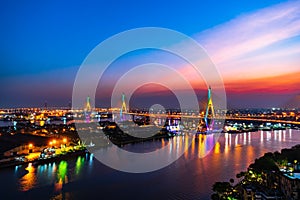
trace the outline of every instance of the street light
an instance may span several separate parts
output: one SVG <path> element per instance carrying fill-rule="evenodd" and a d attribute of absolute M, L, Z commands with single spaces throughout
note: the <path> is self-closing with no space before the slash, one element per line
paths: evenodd
<path fill-rule="evenodd" d="M 32 149 L 33 145 L 32 143 L 29 143 L 28 148 L 29 148 L 28 151 L 30 153 L 32 153 Z"/>

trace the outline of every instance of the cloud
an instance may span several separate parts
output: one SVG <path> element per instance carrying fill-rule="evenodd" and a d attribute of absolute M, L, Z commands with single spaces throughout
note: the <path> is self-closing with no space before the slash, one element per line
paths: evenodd
<path fill-rule="evenodd" d="M 262 78 L 255 78 L 257 79 L 239 81 L 238 83 L 235 81 L 229 81 L 225 83 L 227 90 L 227 92 L 232 93 L 239 93 L 239 94 L 251 92 L 256 93 L 273 93 L 278 94 L 297 93 L 299 90 L 300 81 L 299 76 L 300 76 L 300 72 L 295 73 L 287 74 L 272 77 Z"/>
<path fill-rule="evenodd" d="M 224 79 L 238 79 L 240 74 L 240 79 L 274 76 L 286 73 L 296 72 L 300 70 L 298 65 L 299 61 L 300 40 L 296 37 L 300 35 L 300 1 L 290 1 L 292 2 L 283 3 L 253 12 L 239 16 L 228 22 L 212 28 L 196 35 L 195 37 L 206 49 L 208 53 L 223 75 Z M 287 43 L 293 43 L 293 47 L 289 47 Z M 261 73 L 262 69 L 265 73 Z M 274 60 L 276 57 L 276 63 Z"/>

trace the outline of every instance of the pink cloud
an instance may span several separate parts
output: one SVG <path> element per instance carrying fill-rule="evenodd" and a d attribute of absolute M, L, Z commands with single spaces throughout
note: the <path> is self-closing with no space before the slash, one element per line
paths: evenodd
<path fill-rule="evenodd" d="M 300 35 L 300 4 L 299 0 L 280 4 L 240 16 L 228 22 L 212 28 L 196 35 L 196 39 L 205 47 L 208 53 L 222 74 L 225 79 L 235 78 L 240 74 L 244 74 L 251 78 L 264 77 L 278 75 L 286 73 L 296 72 L 300 70 L 298 66 L 299 60 L 294 58 L 299 57 L 300 39 L 290 48 L 284 48 L 280 45 L 273 48 L 268 48 L 269 46 L 280 43 L 285 44 L 288 40 Z M 260 73 L 263 68 L 266 73 Z M 276 63 L 273 62 L 276 57 Z"/>

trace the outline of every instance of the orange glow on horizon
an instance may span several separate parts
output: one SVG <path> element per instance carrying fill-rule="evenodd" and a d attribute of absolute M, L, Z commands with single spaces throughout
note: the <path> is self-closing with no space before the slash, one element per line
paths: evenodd
<path fill-rule="evenodd" d="M 299 90 L 300 80 L 298 77 L 300 76 L 300 72 L 295 72 L 297 73 L 292 73 L 275 76 L 270 77 L 258 78 L 240 79 L 236 79 L 236 77 L 224 78 L 224 85 L 226 92 L 239 93 L 261 93 L 259 92 L 280 94 L 289 93 L 297 93 Z M 144 94 L 154 94 L 159 95 L 167 93 L 171 93 L 169 89 L 161 85 L 157 84 L 146 84 L 137 89 L 135 93 L 139 95 Z M 203 80 L 189 80 L 192 87 L 196 90 L 203 90 L 203 93 L 208 89 Z M 213 90 L 216 90 L 222 86 L 214 86 Z M 182 90 L 183 91 L 188 88 L 180 88 L 179 86 L 178 91 Z"/>
<path fill-rule="evenodd" d="M 226 91 L 228 92 L 239 93 L 258 92 L 271 93 L 286 93 L 295 92 L 299 91 L 300 79 L 299 80 L 300 72 L 297 73 L 287 74 L 286 74 L 278 76 L 262 78 L 247 80 L 234 80 L 236 81 L 225 80 Z"/>

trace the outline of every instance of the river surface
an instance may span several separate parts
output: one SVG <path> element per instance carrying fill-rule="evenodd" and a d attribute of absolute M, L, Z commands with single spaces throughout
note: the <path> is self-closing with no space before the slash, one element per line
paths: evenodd
<path fill-rule="evenodd" d="M 80 156 L 71 158 L 53 163 L 35 166 L 31 164 L 24 166 L 0 169 L 0 199 L 99 199 L 210 199 L 212 184 L 217 181 L 228 181 L 241 171 L 246 170 L 249 165 L 257 158 L 268 152 L 279 151 L 284 148 L 288 148 L 300 143 L 300 131 L 294 130 L 262 131 L 249 133 L 235 134 L 222 134 L 218 137 L 211 135 L 200 135 L 193 139 L 187 151 L 176 161 L 170 165 L 160 170 L 147 173 L 131 173 L 121 172 L 110 168 L 101 163 L 92 155 Z M 174 144 L 171 150 L 175 151 L 179 148 L 185 148 L 187 144 L 187 136 L 177 136 L 170 139 L 164 139 L 135 144 L 126 145 L 123 148 L 129 151 L 136 152 L 141 152 L 154 151 L 170 143 Z"/>

